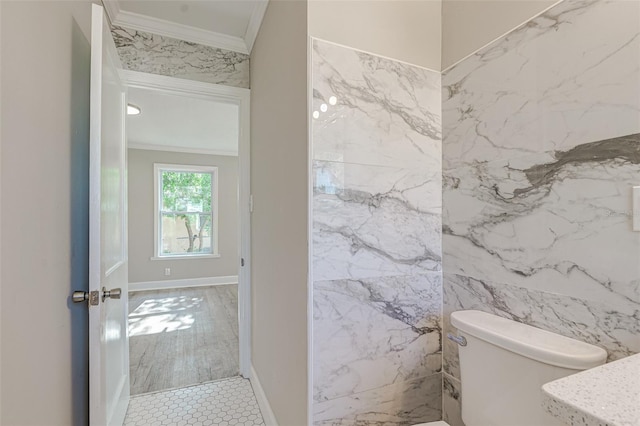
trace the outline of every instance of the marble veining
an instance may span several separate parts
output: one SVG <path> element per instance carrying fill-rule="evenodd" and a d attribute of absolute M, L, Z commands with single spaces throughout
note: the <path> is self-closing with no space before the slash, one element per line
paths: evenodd
<path fill-rule="evenodd" d="M 316 356 L 314 360 L 314 401 L 322 401 L 360 392 L 399 382 L 434 374 L 441 370 L 441 299 L 442 284 L 440 274 L 429 274 L 413 276 L 318 282 L 314 283 L 314 344 Z"/>
<path fill-rule="evenodd" d="M 402 168 L 441 171 L 441 90 L 440 73 L 316 40 L 313 44 L 313 106 L 319 113 L 319 117 L 313 121 L 313 159 L 320 160 L 372 165 L 393 166 Z M 336 106 L 329 103 L 332 95 L 336 97 Z M 324 113 L 320 108 L 323 103 L 329 106 Z"/>
<path fill-rule="evenodd" d="M 391 385 L 329 401 L 324 402 L 314 405 L 314 426 L 391 426 L 410 425 L 439 420 L 442 415 L 442 375 L 438 373 L 431 376 Z"/>
<path fill-rule="evenodd" d="M 314 161 L 314 280 L 326 280 L 401 275 L 441 270 L 441 198 L 440 194 L 441 178 L 432 171 L 427 171 L 335 162 Z"/>
<path fill-rule="evenodd" d="M 606 162 L 612 162 L 636 165 L 640 164 L 640 134 L 627 136 L 578 145 L 566 151 L 558 151 L 554 153 L 555 161 L 548 163 L 535 165 L 523 170 L 531 186 L 527 188 L 518 188 L 513 191 L 514 196 L 518 197 L 541 188 L 549 188 L 557 177 L 561 175 L 564 168 L 571 164 L 587 165 L 591 164 L 595 165 Z"/>
<path fill-rule="evenodd" d="M 640 3 L 612 0 L 565 0 L 445 71 L 442 76 L 443 96 L 443 333 L 456 332 L 448 317 L 455 310 L 478 309 L 605 348 L 610 362 L 640 352 L 640 270 L 637 266 L 640 238 L 632 229 L 631 188 L 640 182 Z M 459 405 L 451 395 L 460 375 L 457 346 L 444 338 L 443 355 L 445 417 L 459 420 Z"/>
<path fill-rule="evenodd" d="M 566 0 L 447 70 L 443 74 L 443 100 L 444 168 L 448 169 L 499 159 L 511 159 L 538 153 L 560 150 L 566 151 L 587 141 L 596 141 L 640 132 L 640 82 L 638 75 L 640 64 L 640 3 L 614 0 Z"/>
<path fill-rule="evenodd" d="M 632 356 L 545 384 L 542 388 L 543 396 L 542 406 L 550 413 L 569 425 L 574 426 L 582 425 L 589 426 L 640 426 L 640 354 Z"/>
<path fill-rule="evenodd" d="M 443 392 L 442 396 L 443 400 L 443 420 L 450 426 L 465 426 L 461 416 L 461 384 L 459 380 L 443 372 Z"/>
<path fill-rule="evenodd" d="M 249 55 L 221 49 L 135 30 L 114 26 L 112 32 L 118 53 L 125 69 L 130 70 L 198 81 L 244 88 L 249 88 Z"/>
<path fill-rule="evenodd" d="M 508 283 L 595 301 L 605 300 L 612 304 L 640 303 L 640 278 L 637 267 L 638 237 L 631 230 L 631 187 L 637 184 L 640 173 L 640 133 L 601 141 L 584 143 L 564 151 L 509 160 L 498 160 L 445 171 L 443 188 L 444 267 L 447 272 L 470 276 L 478 279 Z"/>
<path fill-rule="evenodd" d="M 405 425 L 441 419 L 442 315 L 441 255 L 442 209 L 440 78 L 438 73 L 318 40 L 313 41 L 313 108 L 312 112 L 313 186 L 313 294 L 314 376 L 313 381 L 314 423 L 318 425 Z"/>
<path fill-rule="evenodd" d="M 601 347 L 607 351 L 609 362 L 640 352 L 640 304 L 629 303 L 625 305 L 618 303 L 612 305 L 607 303 L 591 301 L 510 285 L 478 280 L 463 276 L 444 273 L 444 333 L 457 331 L 451 325 L 449 319 L 451 313 L 458 310 L 477 309 L 543 329 Z M 445 338 L 444 347 L 444 370 L 456 378 L 460 379 L 457 345 Z"/>
<path fill-rule="evenodd" d="M 316 40 L 313 44 L 313 101 L 319 115 L 313 120 L 314 194 L 314 281 L 417 274 L 441 270 L 441 144 L 440 79 L 439 73 Z M 323 103 L 327 110 L 322 112 Z"/>

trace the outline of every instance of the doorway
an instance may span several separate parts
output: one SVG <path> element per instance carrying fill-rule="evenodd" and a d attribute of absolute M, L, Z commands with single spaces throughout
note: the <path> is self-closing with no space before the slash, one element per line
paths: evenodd
<path fill-rule="evenodd" d="M 241 375 L 248 378 L 250 369 L 249 326 L 249 152 L 248 121 L 249 91 L 149 74 L 125 71 L 122 76 L 129 89 L 129 102 L 140 110 L 139 115 L 130 115 L 127 121 L 130 193 L 129 254 L 130 280 L 129 317 L 131 381 L 131 394 L 135 395 L 195 385 Z"/>

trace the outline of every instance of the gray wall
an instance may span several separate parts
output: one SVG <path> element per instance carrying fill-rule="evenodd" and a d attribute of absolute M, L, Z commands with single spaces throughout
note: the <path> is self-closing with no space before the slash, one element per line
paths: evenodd
<path fill-rule="evenodd" d="M 361 50 L 436 70 L 444 69 L 509 31 L 556 2 L 555 0 L 468 0 L 382 1 L 368 0 L 360 1 L 316 0 L 309 2 L 309 32 L 311 36 Z"/>
<path fill-rule="evenodd" d="M 2 293 L 0 312 L 1 336 L 0 425 L 84 425 L 88 423 L 88 352 L 87 307 L 83 304 L 73 305 L 68 298 L 72 290 L 88 290 L 88 200 L 89 94 L 90 57 L 89 34 L 91 4 L 87 1 L 52 2 L 4 2 L 0 3 L 1 25 L 1 135 L 0 192 L 2 196 L 0 231 L 1 235 L 2 268 L 0 274 Z"/>
<path fill-rule="evenodd" d="M 528 20 L 545 9 L 554 4 L 557 0 L 443 0 L 442 5 L 442 70 L 450 66 Z"/>
<path fill-rule="evenodd" d="M 404 0 L 385 1 L 373 0 L 348 1 L 340 0 L 315 0 L 309 2 L 308 18 L 310 35 L 314 37 L 346 46 L 436 70 L 441 70 L 441 0 L 428 0 L 424 1 Z"/>
<path fill-rule="evenodd" d="M 233 276 L 238 274 L 238 228 L 239 224 L 238 203 L 238 157 L 133 149 L 128 149 L 129 253 L 129 279 L 131 283 L 151 281 L 172 280 L 210 277 Z M 155 256 L 154 239 L 154 163 L 218 166 L 219 216 L 218 222 L 219 232 L 219 258 L 158 260 L 150 260 Z M 164 276 L 164 270 L 171 267 L 171 276 Z"/>
<path fill-rule="evenodd" d="M 308 252 L 308 149 L 307 80 L 307 1 L 277 1 L 270 2 L 251 56 L 251 183 L 254 202 L 252 222 L 252 362 L 279 424 L 283 426 L 297 426 L 307 424 L 307 337 Z"/>

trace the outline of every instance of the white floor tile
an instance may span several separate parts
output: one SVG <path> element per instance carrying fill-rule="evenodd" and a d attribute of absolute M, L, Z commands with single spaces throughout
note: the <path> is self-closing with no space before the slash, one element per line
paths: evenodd
<path fill-rule="evenodd" d="M 249 381 L 241 377 L 236 377 L 189 387 L 134 396 L 131 399 L 124 426 L 190 425 L 197 426 L 263 426 L 264 424 L 253 390 Z"/>

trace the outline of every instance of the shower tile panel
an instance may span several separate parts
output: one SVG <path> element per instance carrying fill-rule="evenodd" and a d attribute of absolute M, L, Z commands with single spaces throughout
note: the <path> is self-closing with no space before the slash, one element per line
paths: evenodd
<path fill-rule="evenodd" d="M 314 345 L 316 349 L 314 359 L 314 400 L 319 402 L 437 373 L 441 368 L 441 319 L 442 281 L 439 273 L 424 275 L 369 279 L 316 282 L 314 286 Z"/>
<path fill-rule="evenodd" d="M 438 373 L 431 376 L 395 384 L 372 390 L 327 401 L 314 405 L 314 426 L 360 426 L 377 425 L 394 426 L 407 425 L 440 420 L 442 415 L 442 375 Z"/>
<path fill-rule="evenodd" d="M 640 182 L 640 2 L 601 0 L 565 0 L 443 72 L 443 208 L 444 334 L 457 331 L 450 324 L 450 313 L 459 309 L 478 309 L 606 348 L 610 361 L 640 352 L 640 270 L 637 265 L 640 246 L 638 234 L 632 231 L 631 188 Z M 450 397 L 460 376 L 457 345 L 444 338 L 443 353 L 445 419 L 456 424 L 454 397 Z"/>
<path fill-rule="evenodd" d="M 423 170 L 333 162 L 315 161 L 314 166 L 314 281 L 401 275 L 441 270 L 441 176 L 439 170 Z"/>
<path fill-rule="evenodd" d="M 244 88 L 249 88 L 249 55 L 222 49 L 134 30 L 113 26 L 112 32 L 118 53 L 122 62 L 124 69 L 197 81 Z"/>
<path fill-rule="evenodd" d="M 565 151 L 581 144 L 640 132 L 640 80 L 638 76 L 640 60 L 640 3 L 633 1 L 591 0 L 566 0 L 443 72 L 443 98 L 444 170 L 499 159 L 512 159 L 542 152 Z"/>
<path fill-rule="evenodd" d="M 314 424 L 410 424 L 440 419 L 441 411 L 441 258 L 441 90 L 439 73 L 318 40 L 313 40 L 313 100 L 312 139 L 314 186 L 312 212 L 313 221 L 314 347 Z"/>
<path fill-rule="evenodd" d="M 314 194 L 333 194 L 350 199 L 366 201 L 373 205 L 382 198 L 387 197 L 395 198 L 406 204 L 410 209 L 433 214 L 441 214 L 441 195 L 442 175 L 439 166 L 432 170 L 421 168 L 413 169 L 402 167 L 363 165 L 334 161 L 314 161 Z"/>
<path fill-rule="evenodd" d="M 640 304 L 631 302 L 625 303 L 618 301 L 614 304 L 603 302 L 589 301 L 552 293 L 528 289 L 521 287 L 478 280 L 463 276 L 446 273 L 444 277 L 444 305 L 445 325 L 444 334 L 456 331 L 449 321 L 450 314 L 455 311 L 473 309 L 480 310 L 602 347 L 608 352 L 608 360 L 613 361 L 640 352 Z M 444 345 L 444 371 L 459 379 L 458 346 L 446 339 Z"/>
<path fill-rule="evenodd" d="M 461 382 L 445 373 L 443 373 L 443 388 L 442 392 L 443 406 L 443 420 L 450 426 L 465 426 L 461 414 Z"/>
<path fill-rule="evenodd" d="M 444 268 L 445 272 L 469 276 L 474 278 L 562 294 L 587 300 L 605 301 L 613 305 L 632 301 L 640 304 L 640 274 L 637 266 L 638 252 L 638 234 L 631 231 L 632 218 L 631 187 L 640 183 L 640 133 L 629 136 L 581 144 L 565 151 L 558 151 L 549 156 L 542 154 L 510 160 L 498 160 L 445 171 L 443 190 L 444 213 L 443 218 Z"/>
<path fill-rule="evenodd" d="M 313 109 L 319 112 L 319 117 L 313 120 L 313 156 L 314 160 L 337 161 L 360 164 L 379 165 L 437 171 L 441 166 L 441 96 L 440 73 L 321 41 L 315 40 L 313 44 Z M 331 96 L 336 98 L 336 105 L 331 105 Z M 327 107 L 326 113 L 322 111 L 322 103 Z"/>

